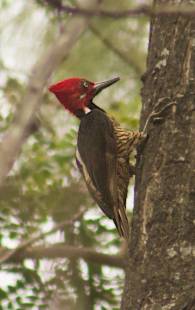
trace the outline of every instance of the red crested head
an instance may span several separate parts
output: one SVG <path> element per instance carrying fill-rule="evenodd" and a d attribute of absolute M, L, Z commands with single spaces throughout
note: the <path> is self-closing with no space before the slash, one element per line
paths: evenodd
<path fill-rule="evenodd" d="M 100 91 L 118 81 L 119 79 L 118 77 L 110 80 L 98 83 L 91 82 L 85 79 L 79 78 L 71 78 L 63 80 L 57 83 L 50 86 L 49 89 L 50 92 L 54 93 L 57 98 L 64 107 L 68 110 L 75 115 L 77 115 L 78 110 L 82 110 L 85 112 L 89 104 L 92 100 Z"/>

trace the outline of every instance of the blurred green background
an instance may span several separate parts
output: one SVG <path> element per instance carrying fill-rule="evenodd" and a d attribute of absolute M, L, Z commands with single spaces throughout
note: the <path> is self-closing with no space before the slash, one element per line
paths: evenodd
<path fill-rule="evenodd" d="M 28 139 L 24 145 L 21 153 L 4 185 L 0 189 L 0 239 L 1 247 L 15 248 L 22 241 L 40 232 L 47 231 L 63 220 L 72 218 L 82 206 L 87 210 L 75 223 L 38 242 L 39 245 L 62 243 L 79 247 L 87 247 L 106 254 L 113 255 L 119 252 L 121 244 L 113 223 L 105 217 L 89 196 L 75 165 L 75 149 L 78 121 L 64 110 L 53 96 L 45 88 L 44 95 L 37 117 L 39 121 L 38 128 Z M 89 28 L 82 36 L 47 84 L 72 76 L 81 76 L 93 81 L 100 81 L 117 76 L 121 76 L 121 81 L 97 97 L 95 102 L 112 115 L 126 128 L 135 129 L 139 127 L 138 122 L 141 105 L 140 92 L 141 83 L 140 78 L 144 72 L 148 38 L 148 18 L 127 18 L 118 20 L 101 18 L 94 18 Z M 39 260 L 27 259 L 19 263 L 5 263 L 0 268 L 0 309 L 58 309 L 56 305 L 61 309 L 119 309 L 124 279 L 124 270 L 85 262 L 83 259 L 75 260 L 61 259 L 49 260 L 45 259 Z M 55 37 L 62 33 L 66 26 L 66 22 L 70 17 L 65 14 L 61 14 L 53 7 L 46 5 L 45 1 L 1 0 L 0 11 L 0 140 L 12 122 L 15 112 L 20 109 L 20 104 L 33 65 L 52 43 Z M 144 1 L 128 0 L 105 0 L 102 4 L 103 9 L 114 10 L 128 9 L 144 3 Z M 133 181 L 130 185 L 127 207 L 130 221 L 133 197 Z M 65 4 L 73 5 L 75 1 L 61 1 Z"/>

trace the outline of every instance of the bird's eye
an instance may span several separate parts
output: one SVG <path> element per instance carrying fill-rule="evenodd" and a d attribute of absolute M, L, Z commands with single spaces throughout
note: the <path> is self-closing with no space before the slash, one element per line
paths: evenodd
<path fill-rule="evenodd" d="M 89 84 L 87 81 L 83 81 L 83 87 L 88 88 Z"/>

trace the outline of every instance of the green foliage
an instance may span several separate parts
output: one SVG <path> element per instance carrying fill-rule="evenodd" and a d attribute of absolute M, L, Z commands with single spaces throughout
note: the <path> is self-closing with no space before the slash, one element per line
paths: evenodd
<path fill-rule="evenodd" d="M 78 121 L 74 119 L 57 104 L 53 96 L 45 93 L 41 104 L 41 108 L 36 117 L 37 128 L 29 138 L 24 146 L 21 154 L 8 178 L 0 189 L 0 246 L 14 248 L 22 241 L 44 231 L 66 219 L 71 219 L 81 207 L 86 206 L 86 212 L 78 221 L 39 242 L 39 246 L 57 242 L 68 244 L 77 247 L 89 247 L 98 251 L 113 255 L 119 251 L 120 242 L 113 223 L 104 216 L 91 199 L 79 174 L 75 164 L 75 156 L 76 134 L 78 127 Z M 146 20 L 126 19 L 118 21 L 107 19 L 94 18 L 93 25 L 102 33 L 102 38 L 98 37 L 89 28 L 73 49 L 71 53 L 55 73 L 53 81 L 70 76 L 83 76 L 91 80 L 102 80 L 117 75 L 121 76 L 121 81 L 96 99 L 96 103 L 113 115 L 123 126 L 132 129 L 138 128 L 138 120 L 140 109 L 140 83 L 138 77 L 144 70 L 145 56 L 144 46 L 147 32 Z M 123 271 L 103 266 L 85 262 L 81 259 L 76 261 L 65 258 L 51 261 L 46 259 L 40 260 L 31 260 L 27 259 L 22 262 L 4 263 L 0 272 L 0 277 L 6 279 L 5 283 L 1 283 L 0 294 L 0 309 L 47 309 L 49 303 L 57 298 L 62 310 L 64 305 L 69 305 L 70 309 L 118 309 L 121 295 L 124 276 Z M 2 100 L 0 108 L 0 136 L 4 133 L 11 123 L 16 110 L 20 109 L 20 102 L 25 90 L 29 68 L 32 64 L 47 47 L 63 28 L 68 17 L 66 14 L 60 17 L 52 7 L 46 7 L 44 1 L 31 2 L 19 1 L 21 6 L 16 15 L 14 11 L 14 1 L 1 1 L 1 3 L 0 28 L 3 29 L 2 46 L 7 45 L 7 50 L 3 50 L 0 66 L 3 81 L 0 85 L 0 96 Z M 110 0 L 106 2 L 106 9 L 126 9 L 136 1 L 128 1 L 118 2 Z M 113 49 L 108 49 L 103 39 L 109 39 L 129 59 L 127 63 L 115 53 Z M 10 49 L 14 50 L 15 58 L 14 66 L 8 64 L 13 55 Z M 64 1 L 64 3 L 73 5 L 75 1 Z M 5 27 L 7 18 L 9 18 L 9 28 Z M 13 39 L 13 28 L 17 34 Z M 40 22 L 37 16 L 42 16 Z M 33 32 L 33 38 L 28 34 Z M 28 52 L 33 49 L 33 54 Z"/>
<path fill-rule="evenodd" d="M 0 10 L 1 9 L 7 8 L 5 7 L 8 6 L 11 2 L 11 0 L 1 0 L 0 6 Z"/>

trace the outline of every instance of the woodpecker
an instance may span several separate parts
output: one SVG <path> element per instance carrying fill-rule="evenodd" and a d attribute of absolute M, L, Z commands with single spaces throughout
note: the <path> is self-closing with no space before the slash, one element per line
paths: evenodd
<path fill-rule="evenodd" d="M 80 123 L 77 140 L 76 161 L 78 167 L 84 179 L 90 194 L 108 218 L 113 220 L 120 236 L 126 239 L 129 239 L 129 226 L 126 214 L 126 202 L 129 180 L 134 173 L 133 167 L 129 162 L 129 157 L 131 153 L 143 137 L 143 133 L 138 131 L 127 131 L 120 126 L 115 119 L 107 115 L 105 111 L 94 103 L 94 97 L 98 95 L 102 90 L 110 86 L 118 81 L 120 77 L 116 77 L 106 81 L 95 83 L 82 78 L 72 78 L 66 79 L 50 86 L 49 91 L 53 93 L 64 107 L 75 116 L 80 119 Z"/>

